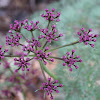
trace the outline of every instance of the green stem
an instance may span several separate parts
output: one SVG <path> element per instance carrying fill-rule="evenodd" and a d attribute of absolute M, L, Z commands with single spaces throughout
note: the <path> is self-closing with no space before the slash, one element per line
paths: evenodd
<path fill-rule="evenodd" d="M 59 81 L 61 84 L 61 80 L 48 69 L 43 63 L 44 62 L 41 62 L 43 69 L 46 73 L 56 80 L 60 80 Z"/>
<path fill-rule="evenodd" d="M 43 66 L 42 62 L 38 60 L 39 61 L 42 72 L 43 76 L 45 80 L 46 81 L 47 81 L 46 78 L 43 68 Z"/>
<path fill-rule="evenodd" d="M 4 55 L 4 57 L 20 57 L 22 56 L 16 55 Z"/>
<path fill-rule="evenodd" d="M 27 38 L 21 33 L 22 37 L 26 40 L 27 43 Z"/>
<path fill-rule="evenodd" d="M 21 57 L 21 55 L 4 55 L 4 57 Z M 27 56 L 23 56 L 26 57 L 35 57 L 35 55 L 29 55 Z"/>
<path fill-rule="evenodd" d="M 49 21 L 47 27 L 48 28 L 49 28 L 50 20 Z"/>
<path fill-rule="evenodd" d="M 48 52 L 49 51 L 53 51 L 64 47 L 72 45 L 79 43 L 79 41 L 78 41 L 68 44 L 61 46 L 58 47 L 47 51 Z"/>
<path fill-rule="evenodd" d="M 42 49 L 44 49 L 48 42 L 49 41 L 46 41 L 43 46 Z"/>
<path fill-rule="evenodd" d="M 34 38 L 33 32 L 31 31 L 32 38 Z"/>
<path fill-rule="evenodd" d="M 11 68 L 8 68 L 11 73 L 13 74 L 13 72 Z"/>
<path fill-rule="evenodd" d="M 48 56 L 51 58 L 58 59 L 59 60 L 63 60 L 63 59 L 58 57 Z"/>

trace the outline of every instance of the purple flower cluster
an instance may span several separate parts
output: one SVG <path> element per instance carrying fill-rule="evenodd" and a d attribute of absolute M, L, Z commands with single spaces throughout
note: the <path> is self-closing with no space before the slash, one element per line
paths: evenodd
<path fill-rule="evenodd" d="M 24 56 L 21 56 L 19 59 L 15 58 L 14 59 L 15 62 L 14 65 L 18 65 L 19 68 L 14 71 L 17 72 L 18 72 L 19 69 L 23 69 L 21 70 L 24 71 L 26 67 L 27 71 L 31 70 L 27 67 L 31 64 L 29 62 L 30 60 L 31 59 L 27 57 L 25 61 Z"/>
<path fill-rule="evenodd" d="M 9 33 L 12 33 L 12 29 L 13 30 L 17 32 L 20 32 L 22 27 L 25 29 L 29 30 L 27 31 L 32 31 L 36 29 L 38 29 L 37 23 L 38 25 L 39 21 L 37 21 L 34 23 L 33 21 L 29 21 L 31 22 L 29 23 L 28 19 L 26 19 L 21 21 L 15 20 L 14 23 L 15 21 L 14 25 L 12 24 L 10 24 L 10 28 Z"/>
<path fill-rule="evenodd" d="M 8 49 L 6 49 L 3 51 L 1 50 L 2 48 L 1 44 L 0 47 L 0 60 L 3 59 L 4 59 L 4 55 L 7 51 L 8 53 Z M 1 65 L 1 61 L 0 63 Z"/>
<path fill-rule="evenodd" d="M 52 94 L 53 91 L 56 91 L 54 92 L 59 93 L 58 87 L 63 87 L 63 85 L 61 84 L 58 85 L 58 82 L 60 81 L 56 80 L 53 82 L 51 82 L 51 78 L 48 78 L 48 82 L 42 83 L 42 87 L 41 85 L 40 90 L 42 90 L 46 91 L 46 95 L 51 95 L 50 99 L 51 97 L 51 100 L 55 99 L 54 98 Z"/>
<path fill-rule="evenodd" d="M 73 48 L 72 53 L 71 55 L 70 52 L 67 52 L 67 56 L 64 55 L 62 58 L 64 62 L 63 65 L 64 66 L 66 66 L 67 63 L 68 66 L 70 71 L 72 71 L 72 66 L 71 68 L 72 64 L 77 70 L 79 67 L 79 66 L 74 64 L 77 62 L 82 62 L 82 59 L 78 59 L 81 57 L 79 55 L 75 57 L 74 56 L 75 48 L 74 50 Z"/>
<path fill-rule="evenodd" d="M 23 22 L 23 26 L 24 24 L 23 28 L 28 30 L 29 31 L 34 31 L 36 29 L 38 29 L 37 23 L 38 25 L 39 21 L 36 21 L 35 23 L 32 21 L 31 20 L 29 24 L 28 19 L 25 19 Z"/>
<path fill-rule="evenodd" d="M 16 45 L 17 46 L 21 45 L 20 44 L 19 41 L 22 37 L 19 32 L 15 33 L 15 37 L 13 33 L 12 32 L 10 36 L 7 35 L 6 38 L 6 45 L 11 45 L 12 47 Z"/>
<path fill-rule="evenodd" d="M 14 25 L 12 24 L 10 24 L 10 28 L 9 33 L 12 33 L 12 30 L 19 32 L 21 28 L 22 25 L 20 21 L 16 20 L 14 21 Z"/>
<path fill-rule="evenodd" d="M 43 61 L 45 65 L 47 64 L 46 60 L 48 60 L 52 62 L 54 62 L 54 59 L 52 57 L 51 59 L 47 58 L 51 55 L 51 52 L 48 52 L 47 55 L 45 51 L 49 50 L 49 47 L 45 47 L 45 48 L 44 52 L 43 50 L 36 50 L 35 53 L 36 57 L 33 58 L 37 60 Z"/>
<path fill-rule="evenodd" d="M 39 39 L 43 38 L 47 39 L 48 42 L 52 42 L 50 41 L 53 40 L 58 41 L 58 38 L 63 36 L 63 34 L 61 32 L 57 37 L 56 34 L 57 34 L 56 25 L 52 25 L 51 28 L 52 26 L 52 31 L 50 33 L 48 28 L 44 29 L 40 29 L 40 31 L 45 35 L 41 35 L 37 38 Z"/>
<path fill-rule="evenodd" d="M 94 44 L 88 43 L 92 41 L 95 42 L 96 42 L 96 37 L 98 37 L 98 34 L 92 35 L 94 34 L 88 34 L 93 31 L 91 30 L 93 29 L 89 29 L 89 31 L 85 31 L 85 29 L 83 28 L 81 28 L 81 32 L 77 32 L 77 34 L 78 34 L 80 39 L 79 42 L 84 42 L 85 45 L 89 45 L 88 44 L 92 47 L 94 48 Z"/>
<path fill-rule="evenodd" d="M 60 12 L 57 12 L 57 14 L 54 14 L 55 10 L 55 8 L 52 8 L 52 10 L 50 12 L 46 7 L 45 12 L 46 10 L 46 14 L 44 14 L 40 15 L 44 18 L 45 18 L 45 20 L 53 21 L 56 20 L 54 21 L 59 22 L 60 21 L 59 16 L 60 18 Z"/>
<path fill-rule="evenodd" d="M 34 38 L 32 38 L 32 41 L 28 40 L 28 42 L 27 46 L 23 45 L 23 49 L 21 50 L 25 51 L 29 51 L 33 52 L 34 51 L 34 47 L 41 47 L 41 45 L 39 41 Z"/>

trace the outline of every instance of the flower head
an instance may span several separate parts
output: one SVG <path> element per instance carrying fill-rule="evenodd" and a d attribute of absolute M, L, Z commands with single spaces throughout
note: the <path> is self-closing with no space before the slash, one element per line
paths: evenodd
<path fill-rule="evenodd" d="M 46 95 L 51 95 L 50 99 L 51 97 L 51 100 L 53 99 L 53 95 L 52 94 L 54 90 L 56 93 L 60 93 L 59 92 L 58 88 L 60 87 L 64 87 L 63 86 L 62 84 L 56 84 L 60 81 L 56 80 L 53 82 L 51 82 L 51 78 L 48 78 L 48 82 L 46 82 L 42 83 L 42 87 L 41 85 L 40 90 L 42 90 L 46 91 Z"/>
<path fill-rule="evenodd" d="M 62 58 L 63 62 L 64 60 L 63 66 L 69 65 L 68 66 L 70 71 L 72 71 L 72 64 L 77 70 L 79 67 L 79 66 L 74 64 L 77 62 L 82 62 L 82 59 L 78 59 L 81 57 L 79 55 L 75 57 L 74 56 L 75 49 L 73 49 L 71 55 L 70 52 L 65 53 L 68 55 L 66 56 L 65 54 Z"/>
<path fill-rule="evenodd" d="M 21 45 L 20 44 L 19 42 L 22 37 L 18 31 L 17 33 L 13 34 L 12 32 L 10 36 L 7 35 L 6 38 L 6 45 L 11 45 L 12 47 L 16 45 L 17 46 Z"/>
<path fill-rule="evenodd" d="M 17 72 L 18 72 L 19 69 L 23 69 L 21 70 L 24 71 L 26 67 L 27 71 L 29 71 L 28 65 L 29 66 L 30 65 L 29 60 L 30 62 L 30 58 L 26 58 L 25 60 L 24 56 L 21 56 L 19 59 L 15 58 L 14 59 L 15 63 L 13 64 L 18 65 L 19 68 L 14 71 Z"/>
<path fill-rule="evenodd" d="M 94 35 L 89 33 L 92 32 L 92 29 L 89 29 L 89 31 L 85 31 L 85 29 L 83 28 L 81 28 L 81 32 L 77 32 L 77 34 L 78 34 L 80 39 L 79 42 L 83 42 L 85 45 L 89 45 L 88 44 L 92 47 L 94 48 L 94 44 L 90 43 L 91 42 L 96 42 L 96 38 L 99 36 L 96 34 Z"/>
<path fill-rule="evenodd" d="M 44 51 L 42 50 L 36 50 L 35 53 L 36 57 L 33 58 L 37 60 L 43 61 L 46 66 L 47 62 L 46 60 L 53 62 L 54 62 L 54 59 L 52 57 L 50 60 L 49 56 L 51 55 L 51 52 L 46 53 L 47 50 L 49 50 L 48 46 L 47 48 L 46 46 Z"/>
<path fill-rule="evenodd" d="M 38 37 L 39 39 L 44 38 L 49 42 L 51 43 L 52 40 L 57 41 L 58 41 L 58 38 L 63 36 L 63 34 L 61 33 L 58 35 L 56 35 L 58 31 L 57 32 L 56 25 L 52 25 L 52 27 L 51 25 L 52 31 L 49 32 L 48 28 L 44 29 L 40 29 L 40 31 L 45 35 L 41 35 Z"/>
<path fill-rule="evenodd" d="M 54 21 L 59 22 L 60 21 L 59 16 L 60 18 L 60 12 L 57 12 L 57 14 L 53 13 L 55 12 L 55 8 L 52 8 L 52 10 L 50 12 L 46 7 L 45 11 L 46 11 L 45 15 L 44 13 L 40 16 L 46 19 L 44 20 Z"/>

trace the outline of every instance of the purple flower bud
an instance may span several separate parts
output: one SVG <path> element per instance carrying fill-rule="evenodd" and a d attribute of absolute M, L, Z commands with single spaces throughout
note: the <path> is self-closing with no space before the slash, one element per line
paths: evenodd
<path fill-rule="evenodd" d="M 88 45 L 88 42 L 85 42 L 85 45 Z"/>
<path fill-rule="evenodd" d="M 89 29 L 89 32 L 92 32 L 92 29 Z"/>
<path fill-rule="evenodd" d="M 55 80 L 55 83 L 58 83 L 58 80 Z"/>
<path fill-rule="evenodd" d="M 27 71 L 30 71 L 29 67 L 28 69 L 27 67 Z"/>
<path fill-rule="evenodd" d="M 48 78 L 48 81 L 51 81 L 51 78 Z"/>
<path fill-rule="evenodd" d="M 56 90 L 56 93 L 59 93 L 59 90 Z"/>
<path fill-rule="evenodd" d="M 66 66 L 66 63 L 63 63 L 63 66 Z"/>
<path fill-rule="evenodd" d="M 68 64 L 68 67 L 71 67 L 71 64 Z"/>
<path fill-rule="evenodd" d="M 39 58 L 40 61 L 42 61 L 42 58 Z"/>
<path fill-rule="evenodd" d="M 17 58 L 14 58 L 14 61 L 17 61 Z"/>
<path fill-rule="evenodd" d="M 81 35 L 81 32 L 77 32 L 78 35 Z"/>
<path fill-rule="evenodd" d="M 56 26 L 57 25 L 52 25 L 52 28 L 55 28 Z"/>
<path fill-rule="evenodd" d="M 61 33 L 58 35 L 61 37 L 64 35 Z"/>
<path fill-rule="evenodd" d="M 9 29 L 9 33 L 12 33 L 11 29 L 10 31 Z"/>
<path fill-rule="evenodd" d="M 52 12 L 56 11 L 55 10 L 55 8 L 52 8 Z"/>
<path fill-rule="evenodd" d="M 47 63 L 45 60 L 44 62 L 45 66 Z"/>
<path fill-rule="evenodd" d="M 40 90 L 43 90 L 43 87 L 40 87 Z"/>
<path fill-rule="evenodd" d="M 53 40 L 58 41 L 58 39 L 56 38 Z"/>
<path fill-rule="evenodd" d="M 79 55 L 75 58 L 79 59 L 81 57 Z"/>
<path fill-rule="evenodd" d="M 94 37 L 98 37 L 98 34 L 95 34 Z"/>
<path fill-rule="evenodd" d="M 96 42 L 96 39 L 93 39 L 94 42 Z"/>
<path fill-rule="evenodd" d="M 67 52 L 67 55 L 70 55 L 70 52 Z"/>
<path fill-rule="evenodd" d="M 64 54 L 62 58 L 65 59 L 66 59 L 66 56 Z"/>
<path fill-rule="evenodd" d="M 63 85 L 61 84 L 58 85 L 61 87 L 63 87 Z"/>
<path fill-rule="evenodd" d="M 45 47 L 45 50 L 49 50 L 49 47 Z"/>
<path fill-rule="evenodd" d="M 50 97 L 51 99 L 52 100 L 55 98 L 53 96 Z"/>
<path fill-rule="evenodd" d="M 48 10 L 46 7 L 45 9 L 46 13 Z"/>
<path fill-rule="evenodd" d="M 18 69 L 16 69 L 15 71 L 17 74 L 18 70 Z"/>
<path fill-rule="evenodd" d="M 49 95 L 49 92 L 48 92 L 45 94 Z"/>
<path fill-rule="evenodd" d="M 68 70 L 72 72 L 72 68 L 68 68 L 70 69 Z"/>
<path fill-rule="evenodd" d="M 75 51 L 75 49 L 73 49 L 72 52 L 73 54 Z"/>
<path fill-rule="evenodd" d="M 60 16 L 60 12 L 57 12 L 57 17 L 59 17 Z"/>
<path fill-rule="evenodd" d="M 82 59 L 81 59 L 78 61 L 82 62 Z"/>
<path fill-rule="evenodd" d="M 94 48 L 94 44 L 90 44 L 92 45 L 90 46 Z"/>
<path fill-rule="evenodd" d="M 78 67 L 80 66 L 75 66 L 76 69 L 80 68 Z"/>
<path fill-rule="evenodd" d="M 84 28 L 81 28 L 81 31 L 84 31 Z"/>
<path fill-rule="evenodd" d="M 54 59 L 52 57 L 50 61 L 53 62 L 54 62 Z"/>
<path fill-rule="evenodd" d="M 22 68 L 22 72 L 23 71 L 26 69 Z"/>
<path fill-rule="evenodd" d="M 28 22 L 28 19 L 23 20 L 26 22 Z"/>
<path fill-rule="evenodd" d="M 55 20 L 58 22 L 61 20 L 59 18 Z"/>

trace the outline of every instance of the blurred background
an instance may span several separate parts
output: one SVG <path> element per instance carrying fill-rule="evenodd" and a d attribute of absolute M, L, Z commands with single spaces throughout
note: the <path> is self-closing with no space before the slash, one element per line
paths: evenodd
<path fill-rule="evenodd" d="M 58 11 L 61 12 L 60 20 L 61 20 L 57 25 L 57 29 L 64 34 L 64 36 L 61 40 L 57 42 L 51 44 L 55 47 L 56 46 L 62 45 L 76 41 L 78 38 L 77 33 L 80 29 L 82 27 L 86 28 L 87 31 L 90 27 L 91 28 L 93 29 L 93 33 L 99 34 L 100 37 L 100 1 L 100 0 L 0 0 L 0 44 L 4 45 L 5 48 L 7 47 L 3 44 L 5 43 L 5 36 L 7 33 L 9 29 L 9 24 L 14 22 L 15 19 L 20 20 L 22 20 L 26 18 L 30 20 L 35 20 L 33 21 L 39 20 L 41 24 L 40 23 L 41 27 L 45 27 L 47 25 L 46 21 L 42 18 L 40 16 L 44 11 L 45 7 L 50 9 L 55 8 L 57 12 Z M 62 66 L 62 62 L 61 61 L 59 65 L 57 60 L 54 64 L 48 64 L 47 66 L 61 79 L 66 88 L 62 89 L 61 89 L 59 94 L 54 94 L 55 98 L 54 100 L 100 100 L 100 38 L 99 36 L 95 44 L 95 48 L 91 48 L 90 46 L 85 46 L 83 43 L 72 46 L 63 48 L 54 53 L 54 57 L 56 55 L 60 57 L 66 53 L 67 51 L 71 51 L 73 49 L 77 50 L 76 51 L 75 55 L 80 55 L 83 60 L 83 63 L 79 64 L 79 69 L 75 69 L 72 73 L 66 68 Z M 30 84 L 25 81 L 25 86 L 21 85 L 22 86 L 17 88 L 23 88 L 23 92 L 18 92 L 17 96 L 16 93 L 12 88 L 13 87 L 11 83 L 6 81 L 5 82 L 6 78 L 12 77 L 9 70 L 5 71 L 4 68 L 5 70 L 4 63 L 0 68 L 0 90 L 6 89 L 8 90 L 12 90 L 11 92 L 13 96 L 13 99 L 9 98 L 7 100 L 46 100 L 50 100 L 48 96 L 44 99 L 43 98 L 43 91 L 35 92 L 34 91 L 39 88 L 41 84 L 43 81 L 43 79 L 41 71 L 37 62 L 32 62 L 31 66 L 33 71 L 32 73 L 27 73 L 27 81 L 31 80 Z M 10 49 L 9 54 L 12 54 L 19 50 L 20 52 L 20 48 L 8 48 Z M 29 36 L 28 31 L 27 33 L 24 29 L 23 32 L 26 36 Z M 10 63 L 14 60 L 12 59 L 7 59 Z M 10 64 L 13 70 L 15 66 L 12 64 Z M 5 100 L 7 99 L 4 99 L 0 98 L 0 100 Z M 8 93 L 7 90 L 6 93 Z M 2 94 L 1 92 L 0 95 Z"/>

